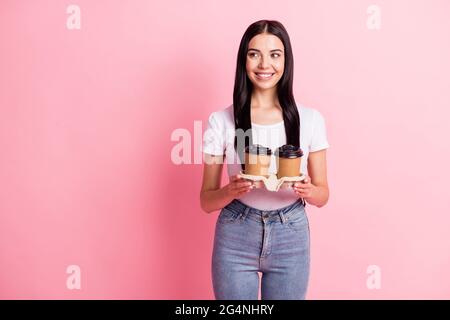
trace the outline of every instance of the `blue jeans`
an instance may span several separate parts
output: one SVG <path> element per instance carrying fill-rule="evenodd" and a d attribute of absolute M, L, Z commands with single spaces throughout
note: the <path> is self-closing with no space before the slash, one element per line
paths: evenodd
<path fill-rule="evenodd" d="M 212 279 L 215 298 L 221 300 L 254 300 L 258 300 L 259 279 L 258 272 L 262 272 L 261 283 L 261 300 L 296 300 L 305 299 L 309 279 L 310 257 L 310 237 L 309 224 L 305 209 L 306 203 L 301 199 L 290 205 L 276 210 L 264 211 L 246 205 L 236 198 L 220 211 L 216 224 L 212 261 Z"/>

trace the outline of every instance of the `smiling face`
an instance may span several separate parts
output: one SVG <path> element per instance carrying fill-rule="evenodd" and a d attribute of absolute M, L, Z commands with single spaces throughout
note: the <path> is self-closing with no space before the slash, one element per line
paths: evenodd
<path fill-rule="evenodd" d="M 284 71 L 285 56 L 284 55 L 284 46 L 281 40 L 276 35 L 264 33 L 253 37 L 249 43 L 246 62 L 246 68 L 247 74 L 254 87 L 263 90 L 275 87 L 282 76 Z"/>

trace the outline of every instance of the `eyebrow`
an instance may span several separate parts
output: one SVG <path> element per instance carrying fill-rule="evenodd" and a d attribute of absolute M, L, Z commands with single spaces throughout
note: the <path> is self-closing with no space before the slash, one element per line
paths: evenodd
<path fill-rule="evenodd" d="M 252 48 L 251 48 L 247 50 L 249 51 L 253 51 L 262 52 L 260 50 Z M 280 49 L 274 49 L 269 52 L 272 52 L 277 51 L 284 52 Z"/>

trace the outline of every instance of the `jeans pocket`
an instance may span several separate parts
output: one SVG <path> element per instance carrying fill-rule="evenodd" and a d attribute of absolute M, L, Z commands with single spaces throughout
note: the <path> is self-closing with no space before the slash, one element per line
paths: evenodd
<path fill-rule="evenodd" d="M 300 209 L 296 209 L 292 214 L 287 217 L 287 219 L 286 223 L 289 228 L 295 231 L 302 231 L 308 228 L 308 219 L 306 213 L 306 212 L 303 207 Z"/>
<path fill-rule="evenodd" d="M 229 224 L 234 223 L 240 219 L 238 219 L 241 215 L 241 214 L 232 210 L 231 210 L 226 207 L 225 207 L 221 209 L 218 219 L 218 222 L 222 224 Z"/>

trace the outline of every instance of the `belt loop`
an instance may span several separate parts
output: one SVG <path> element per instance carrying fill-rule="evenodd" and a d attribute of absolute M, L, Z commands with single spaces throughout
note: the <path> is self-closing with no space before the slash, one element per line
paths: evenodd
<path fill-rule="evenodd" d="M 301 205 L 305 206 L 305 202 L 304 198 L 299 198 L 300 201 L 299 201 Z"/>
<path fill-rule="evenodd" d="M 244 220 L 245 220 L 245 219 L 247 215 L 250 210 L 250 207 L 246 206 L 245 210 L 244 211 L 241 215 L 241 219 Z"/>
<path fill-rule="evenodd" d="M 279 210 L 279 212 L 278 212 L 282 222 L 282 224 L 285 224 L 286 220 L 285 216 L 284 215 L 283 210 Z"/>

